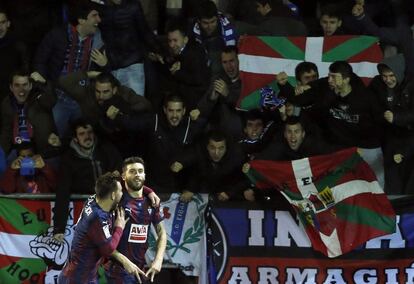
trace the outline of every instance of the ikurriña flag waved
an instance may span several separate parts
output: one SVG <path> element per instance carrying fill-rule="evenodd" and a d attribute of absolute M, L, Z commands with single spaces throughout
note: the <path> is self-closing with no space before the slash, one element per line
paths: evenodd
<path fill-rule="evenodd" d="M 316 156 L 292 161 L 272 161 L 256 160 L 249 162 L 250 166 L 247 175 L 258 189 L 274 189 L 279 191 L 289 202 L 294 208 L 305 229 L 314 249 L 321 252 L 329 257 L 336 257 L 351 251 L 371 239 L 395 232 L 396 217 L 393 209 L 387 197 L 378 183 L 375 175 L 369 166 L 361 157 L 355 148 L 350 148 L 327 155 Z"/>
<path fill-rule="evenodd" d="M 381 62 L 383 57 L 381 49 L 379 45 L 378 38 L 370 36 L 360 36 L 343 35 L 339 36 L 319 37 L 285 37 L 263 36 L 245 36 L 240 39 L 239 48 L 240 74 L 240 78 L 242 82 L 242 88 L 241 95 L 237 103 L 237 107 L 241 109 L 248 110 L 261 107 L 263 93 L 261 89 L 266 86 L 271 87 L 277 94 L 278 88 L 275 78 L 276 74 L 283 71 L 287 73 L 291 85 L 296 85 L 295 74 L 295 67 L 300 63 L 304 61 L 312 62 L 317 65 L 320 77 L 324 77 L 328 75 L 328 71 L 329 65 L 335 61 L 342 60 L 346 61 L 350 63 L 355 73 L 367 83 L 378 73 L 377 68 L 377 63 Z"/>

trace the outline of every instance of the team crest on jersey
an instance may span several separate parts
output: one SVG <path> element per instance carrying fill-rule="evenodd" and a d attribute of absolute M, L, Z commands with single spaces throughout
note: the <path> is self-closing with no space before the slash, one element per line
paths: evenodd
<path fill-rule="evenodd" d="M 150 214 L 151 216 L 152 212 L 153 209 L 152 208 L 148 208 L 147 210 L 149 215 Z"/>
<path fill-rule="evenodd" d="M 128 241 L 134 243 L 146 243 L 147 239 L 148 229 L 148 225 L 132 224 L 131 225 L 130 232 L 129 234 Z"/>

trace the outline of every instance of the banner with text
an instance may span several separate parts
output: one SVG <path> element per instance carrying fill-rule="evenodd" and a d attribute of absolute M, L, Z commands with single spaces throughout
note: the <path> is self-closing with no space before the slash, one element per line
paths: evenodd
<path fill-rule="evenodd" d="M 212 215 L 209 225 L 212 232 L 211 248 L 208 253 L 214 264 L 214 268 L 209 267 L 209 273 L 213 273 L 219 284 L 230 283 L 238 284 L 259 283 L 341 283 L 345 284 L 356 283 L 414 283 L 414 199 L 401 205 L 394 206 L 398 214 L 395 233 L 373 239 L 348 254 L 332 259 L 327 257 L 311 248 L 311 244 L 303 228 L 293 213 L 290 212 L 287 204 L 286 209 L 266 210 L 253 206 L 246 208 L 246 203 L 215 203 L 212 207 Z"/>

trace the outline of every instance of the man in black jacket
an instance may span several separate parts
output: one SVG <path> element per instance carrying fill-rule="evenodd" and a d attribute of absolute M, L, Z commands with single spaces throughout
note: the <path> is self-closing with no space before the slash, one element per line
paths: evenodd
<path fill-rule="evenodd" d="M 39 153 L 44 154 L 49 144 L 48 140 L 52 133 L 56 132 L 54 122 L 50 110 L 55 102 L 54 97 L 50 95 L 52 88 L 51 84 L 46 85 L 37 83 L 33 84 L 28 71 L 16 71 L 11 74 L 9 95 L 2 100 L 0 107 L 0 119 L 1 123 L 0 132 L 0 144 L 7 156 L 10 152 L 13 145 L 31 141 L 36 143 Z"/>
<path fill-rule="evenodd" d="M 365 148 L 362 152 L 362 156 L 373 168 L 376 173 L 379 183 L 383 185 L 382 153 L 380 147 L 380 127 L 382 119 L 382 114 L 378 103 L 370 91 L 364 85 L 360 77 L 353 73 L 352 66 L 345 61 L 336 61 L 329 66 L 329 72 L 328 77 L 322 78 L 303 86 L 296 93 L 288 83 L 281 87 L 281 92 L 287 95 L 289 101 L 294 104 L 302 107 L 311 105 L 314 112 L 320 112 L 320 120 L 316 122 L 321 127 L 323 138 L 329 143 L 339 148 L 356 147 Z"/>
<path fill-rule="evenodd" d="M 52 29 L 43 39 L 39 45 L 34 60 L 34 67 L 36 71 L 31 75 L 42 79 L 54 82 L 61 76 L 80 70 L 85 71 L 100 69 L 107 65 L 107 59 L 102 49 L 103 43 L 98 29 L 98 25 L 101 21 L 96 5 L 86 0 L 79 0 L 69 6 L 69 23 L 65 26 Z M 80 116 L 80 110 L 78 104 L 61 90 L 57 88 L 56 93 L 58 100 L 53 110 L 53 114 L 60 137 L 63 137 L 70 123 Z"/>
<path fill-rule="evenodd" d="M 179 191 L 183 182 L 183 176 L 177 175 L 170 169 L 172 163 L 192 146 L 198 135 L 202 130 L 205 124 L 201 117 L 193 122 L 187 114 L 185 105 L 182 98 L 177 95 L 173 94 L 166 97 L 163 108 L 161 113 L 149 113 L 139 114 L 135 113 L 127 114 L 118 114 L 115 119 L 121 128 L 134 133 L 139 134 L 139 141 L 144 140 L 147 144 L 148 149 L 143 153 L 138 153 L 146 156 L 147 166 L 147 180 L 150 187 L 156 189 L 157 192 L 170 193 Z"/>
<path fill-rule="evenodd" d="M 184 25 L 178 22 L 170 24 L 167 28 L 167 36 L 170 55 L 163 58 L 158 58 L 162 65 L 160 69 L 165 76 L 166 83 L 164 88 L 172 90 L 182 96 L 185 101 L 187 109 L 191 110 L 195 109 L 202 96 L 208 88 L 210 73 L 207 53 L 200 44 L 194 41 L 190 41 Z"/>
<path fill-rule="evenodd" d="M 174 170 L 190 168 L 191 173 L 188 184 L 184 186 L 184 189 L 181 196 L 181 200 L 186 202 L 190 201 L 195 192 L 200 192 L 212 194 L 217 199 L 221 201 L 226 201 L 230 199 L 238 199 L 243 198 L 243 191 L 248 189 L 249 184 L 243 175 L 241 171 L 244 159 L 243 153 L 238 144 L 232 144 L 226 136 L 221 131 L 213 130 L 206 134 L 206 140 L 199 144 L 196 151 L 182 156 L 173 164 Z"/>
<path fill-rule="evenodd" d="M 148 51 L 159 51 L 159 45 L 154 34 L 153 34 L 146 21 L 144 15 L 140 2 L 135 0 L 107 0 L 101 10 L 102 22 L 100 26 L 105 44 L 106 54 L 109 60 L 110 66 L 115 77 L 119 80 L 121 84 L 133 89 L 135 93 L 143 96 L 145 91 L 144 57 Z"/>
<path fill-rule="evenodd" d="M 60 165 L 58 186 L 56 192 L 56 200 L 54 216 L 54 228 L 55 238 L 60 239 L 64 238 L 64 233 L 68 216 L 68 211 L 71 194 L 93 194 L 95 182 L 100 175 L 106 172 L 112 172 L 121 169 L 122 160 L 120 155 L 116 148 L 111 144 L 105 141 L 99 141 L 90 122 L 81 118 L 73 122 L 72 128 L 73 134 L 69 149 L 63 154 Z"/>
<path fill-rule="evenodd" d="M 403 153 L 414 143 L 414 85 L 404 76 L 405 62 L 404 58 L 401 54 L 394 57 L 386 58 L 377 66 L 379 74 L 370 82 L 370 88 L 375 95 L 381 107 L 383 115 L 383 122 L 384 136 L 382 140 L 382 147 L 384 154 L 385 180 L 385 189 L 388 194 L 400 194 L 404 193 L 405 184 L 408 178 L 410 161 L 408 156 L 403 158 L 402 161 L 397 163 L 393 157 L 397 154 Z"/>

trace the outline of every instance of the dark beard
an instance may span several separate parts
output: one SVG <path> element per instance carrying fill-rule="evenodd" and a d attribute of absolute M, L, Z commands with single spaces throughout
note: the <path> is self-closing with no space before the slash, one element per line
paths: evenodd
<path fill-rule="evenodd" d="M 129 189 L 134 191 L 138 191 L 142 188 L 143 184 L 143 182 L 138 184 L 137 186 L 134 181 L 130 180 L 126 180 L 126 183 Z"/>

